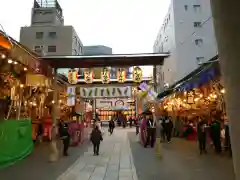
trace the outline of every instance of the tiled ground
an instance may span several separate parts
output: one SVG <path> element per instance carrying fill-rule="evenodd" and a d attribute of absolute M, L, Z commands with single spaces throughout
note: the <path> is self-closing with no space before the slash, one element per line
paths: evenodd
<path fill-rule="evenodd" d="M 200 156 L 198 151 L 196 142 L 189 142 L 182 139 L 173 139 L 172 144 L 162 144 L 162 152 L 163 156 L 162 160 L 157 159 L 154 153 L 154 149 L 148 148 L 143 148 L 139 143 L 134 131 L 134 128 L 130 129 L 129 128 L 123 129 L 119 126 L 112 136 L 108 136 L 106 128 L 103 142 L 102 142 L 100 149 L 100 156 L 93 156 L 92 145 L 86 141 L 84 145 L 70 149 L 70 157 L 62 157 L 57 163 L 47 163 L 49 147 L 41 147 L 29 157 L 13 166 L 9 168 L 0 171 L 0 180 L 10 180 L 14 179 L 21 180 L 91 180 L 171 180 L 175 179 L 182 180 L 234 180 L 234 176 L 231 158 L 222 155 L 218 156 L 209 151 L 209 154 Z"/>
<path fill-rule="evenodd" d="M 183 139 L 173 139 L 172 143 L 168 144 L 162 144 L 162 158 L 161 160 L 155 157 L 154 153 L 154 149 L 148 148 L 144 148 L 136 141 L 136 137 L 135 133 L 129 133 L 130 145 L 132 152 L 135 166 L 137 171 L 137 175 L 139 180 L 179 180 L 235 180 L 234 176 L 232 162 L 231 158 L 226 155 L 216 155 L 208 148 L 209 153 L 205 155 L 199 155 L 199 153 L 196 142 L 190 142 Z"/>
<path fill-rule="evenodd" d="M 92 147 L 89 147 L 87 152 L 79 158 L 75 164 L 68 169 L 65 173 L 60 176 L 57 180 L 137 180 L 134 164 L 133 163 L 131 151 L 127 134 L 130 130 L 118 128 L 111 137 L 106 133 L 105 133 L 103 142 L 101 143 L 100 150 L 100 156 L 93 156 L 93 152 Z"/>

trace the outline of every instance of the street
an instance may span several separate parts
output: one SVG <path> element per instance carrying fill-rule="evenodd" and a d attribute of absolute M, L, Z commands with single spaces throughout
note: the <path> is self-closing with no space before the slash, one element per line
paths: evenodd
<path fill-rule="evenodd" d="M 70 149 L 70 156 L 65 158 L 61 158 L 59 162 L 51 164 L 47 162 L 47 151 L 46 150 L 36 152 L 26 159 L 7 169 L 0 171 L 1 180 L 10 180 L 16 177 L 20 180 L 32 179 L 37 180 L 149 180 L 168 180 L 172 179 L 187 180 L 201 180 L 199 179 L 211 180 L 215 179 L 222 180 L 234 180 L 232 164 L 231 159 L 228 157 L 217 156 L 210 152 L 206 155 L 200 156 L 195 142 L 190 142 L 180 139 L 173 139 L 172 144 L 162 144 L 163 159 L 157 159 L 154 154 L 154 149 L 148 148 L 143 148 L 138 141 L 135 132 L 135 128 L 129 129 L 130 128 L 123 129 L 120 127 L 115 129 L 114 134 L 109 136 L 105 127 L 104 130 L 105 132 L 103 141 L 100 148 L 100 156 L 93 156 L 92 147 L 90 143 L 87 140 L 84 145 L 79 147 Z"/>

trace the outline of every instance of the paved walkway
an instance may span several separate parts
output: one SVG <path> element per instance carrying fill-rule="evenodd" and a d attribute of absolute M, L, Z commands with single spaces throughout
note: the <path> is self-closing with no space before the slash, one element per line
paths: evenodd
<path fill-rule="evenodd" d="M 107 130 L 105 130 L 104 140 L 101 144 L 100 149 L 100 156 L 93 156 L 93 151 L 91 146 L 89 147 L 87 152 L 84 153 L 67 171 L 60 176 L 57 180 L 137 180 L 136 171 L 133 162 L 128 136 L 128 131 L 134 131 L 134 129 L 130 130 L 128 129 L 116 128 L 114 134 L 111 136 L 108 135 Z"/>
<path fill-rule="evenodd" d="M 162 153 L 163 157 L 161 160 L 156 158 L 154 154 L 154 149 L 148 148 L 143 148 L 140 143 L 136 141 L 136 137 L 135 133 L 130 132 L 129 135 L 130 142 L 130 146 L 132 151 L 134 162 L 137 172 L 138 180 L 198 180 L 235 180 L 234 176 L 232 162 L 231 158 L 226 155 L 215 155 L 208 147 L 209 153 L 205 155 L 199 155 L 198 147 L 196 142 L 190 142 L 183 139 L 173 139 L 172 143 L 168 144 L 166 143 L 162 144 Z"/>

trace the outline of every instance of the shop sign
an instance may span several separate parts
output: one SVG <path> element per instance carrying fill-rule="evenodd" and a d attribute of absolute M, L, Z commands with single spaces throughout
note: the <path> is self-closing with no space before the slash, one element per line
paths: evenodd
<path fill-rule="evenodd" d="M 128 107 L 129 105 L 128 101 L 130 101 L 126 98 L 124 99 L 96 99 L 96 108 L 106 108 L 121 107 Z"/>

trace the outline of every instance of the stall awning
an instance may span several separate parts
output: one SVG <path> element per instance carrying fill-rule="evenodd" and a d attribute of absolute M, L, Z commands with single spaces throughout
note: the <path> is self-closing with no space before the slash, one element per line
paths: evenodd
<path fill-rule="evenodd" d="M 217 55 L 215 56 L 205 63 L 204 63 L 197 68 L 182 79 L 177 82 L 169 87 L 168 89 L 158 95 L 158 99 L 160 100 L 176 91 L 183 91 L 192 89 L 201 85 L 207 82 L 211 79 L 220 74 L 219 68 L 219 64 L 218 60 L 219 56 Z"/>

